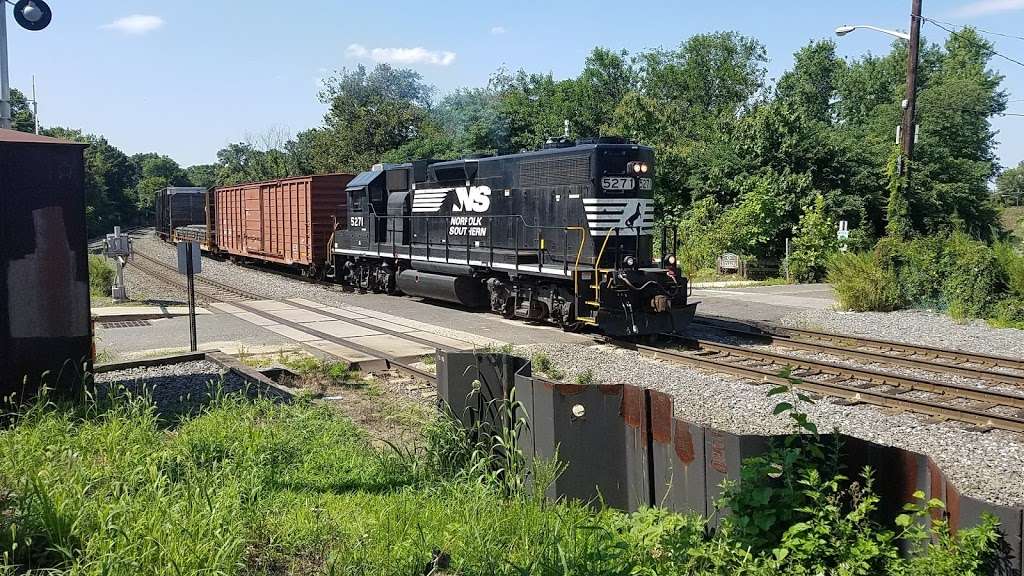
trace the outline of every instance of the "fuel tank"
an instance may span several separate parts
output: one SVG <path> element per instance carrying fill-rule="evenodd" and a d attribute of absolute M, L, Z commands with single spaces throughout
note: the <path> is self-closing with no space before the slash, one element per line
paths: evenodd
<path fill-rule="evenodd" d="M 469 307 L 483 307 L 488 305 L 489 301 L 485 287 L 479 279 L 469 276 L 452 276 L 425 272 L 417 270 L 403 270 L 398 276 L 398 287 L 404 294 L 460 304 Z"/>

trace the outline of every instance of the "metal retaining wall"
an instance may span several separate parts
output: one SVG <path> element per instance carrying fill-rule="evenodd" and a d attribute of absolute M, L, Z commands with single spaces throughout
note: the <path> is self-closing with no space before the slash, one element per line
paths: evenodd
<path fill-rule="evenodd" d="M 507 355 L 438 351 L 438 400 L 446 402 L 465 425 L 482 420 L 498 426 L 503 416 L 494 406 L 511 394 L 530 423 L 519 441 L 527 459 L 550 459 L 556 454 L 567 469 L 548 490 L 548 496 L 598 501 L 629 512 L 644 506 L 656 506 L 718 518 L 715 507 L 724 480 L 738 481 L 742 460 L 763 453 L 769 445 L 769 437 L 735 434 L 697 425 L 674 417 L 673 399 L 665 393 L 628 385 L 584 386 L 556 383 L 531 376 L 529 360 Z M 1021 574 L 1024 569 L 1021 554 L 1024 544 L 1024 509 L 1000 506 L 962 495 L 928 456 L 842 435 L 846 468 L 852 476 L 868 465 L 874 470 L 875 488 L 882 498 L 880 512 L 890 522 L 917 490 L 944 502 L 951 530 L 973 526 L 985 512 L 999 517 L 1006 547 L 1004 574 Z"/>

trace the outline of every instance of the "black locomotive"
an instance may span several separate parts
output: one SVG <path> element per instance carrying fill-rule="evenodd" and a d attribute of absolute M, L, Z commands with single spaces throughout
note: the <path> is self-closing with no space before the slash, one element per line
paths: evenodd
<path fill-rule="evenodd" d="M 412 295 L 489 308 L 508 317 L 551 321 L 569 329 L 592 324 L 608 335 L 647 335 L 682 332 L 694 315 L 696 303 L 688 303 L 687 279 L 676 272 L 674 255 L 665 257 L 662 267 L 653 258 L 653 204 L 654 150 L 613 138 L 577 142 L 551 141 L 540 151 L 439 162 L 424 161 L 380 165 L 358 175 L 346 186 L 347 213 L 333 234 L 331 273 L 346 284 L 366 290 Z"/>

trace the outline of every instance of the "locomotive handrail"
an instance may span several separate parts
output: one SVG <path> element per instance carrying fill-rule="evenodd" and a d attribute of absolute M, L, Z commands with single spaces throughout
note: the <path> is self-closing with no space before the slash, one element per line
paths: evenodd
<path fill-rule="evenodd" d="M 488 222 L 487 237 L 488 264 L 493 266 L 494 260 L 493 223 L 496 219 L 514 222 L 514 245 L 515 267 L 519 267 L 521 229 L 535 230 L 538 239 L 537 258 L 538 271 L 543 272 L 545 246 L 543 240 L 543 232 L 549 229 L 563 232 L 563 274 L 569 274 L 568 230 L 581 231 L 574 270 L 578 270 L 587 236 L 586 230 L 578 226 L 543 226 L 527 223 L 522 214 L 504 214 L 500 215 L 480 215 Z M 425 257 L 429 261 L 432 247 L 429 222 L 433 219 L 450 220 L 453 215 L 398 215 L 378 214 L 372 204 L 368 205 L 369 221 L 366 226 L 367 243 L 375 245 L 378 258 L 382 252 L 381 244 L 390 243 L 392 255 L 396 257 L 399 243 L 394 240 L 395 228 L 385 225 L 385 238 L 375 239 L 378 223 L 382 219 L 388 224 L 395 220 L 402 219 L 427 221 L 425 242 L 416 242 L 411 239 L 408 245 L 408 253 L 411 260 L 414 245 L 422 245 L 425 249 Z M 451 242 L 450 227 L 446 226 L 444 239 L 445 251 L 444 261 L 449 262 L 451 258 Z M 468 233 L 465 238 L 465 244 L 457 247 L 466 249 L 466 264 L 470 263 L 473 245 Z"/>

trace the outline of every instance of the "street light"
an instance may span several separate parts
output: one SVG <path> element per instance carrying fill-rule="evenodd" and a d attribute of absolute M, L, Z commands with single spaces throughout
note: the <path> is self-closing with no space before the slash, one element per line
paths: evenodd
<path fill-rule="evenodd" d="M 846 25 L 835 28 L 835 34 L 838 36 L 843 36 L 858 29 L 869 29 L 883 33 L 905 40 L 909 41 L 911 37 L 909 34 L 897 31 L 882 28 L 870 25 Z"/>

